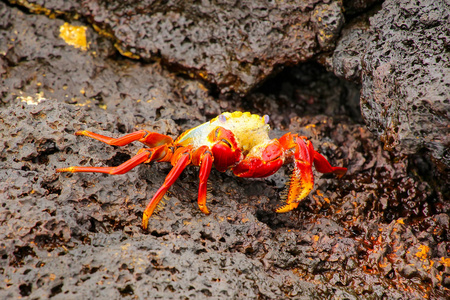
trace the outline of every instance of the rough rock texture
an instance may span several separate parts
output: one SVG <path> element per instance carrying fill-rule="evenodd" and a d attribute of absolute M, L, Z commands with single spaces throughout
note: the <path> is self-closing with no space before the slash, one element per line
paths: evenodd
<path fill-rule="evenodd" d="M 160 60 L 171 67 L 198 77 L 216 85 L 222 92 L 233 91 L 245 94 L 264 80 L 280 66 L 297 64 L 312 58 L 315 54 L 333 49 L 344 20 L 341 1 L 304 0 L 300 1 L 196 1 L 175 0 L 171 1 L 127 1 L 126 3 L 110 1 L 44 1 L 16 1 L 38 12 L 44 12 L 48 14 L 63 13 L 85 17 L 89 19 L 99 31 L 112 37 L 122 54 L 134 58 L 141 58 L 145 60 Z"/>
<path fill-rule="evenodd" d="M 30 14 L 0 2 L 0 275 L 0 298 L 110 298 L 158 298 L 311 299 L 379 299 L 445 299 L 450 287 L 449 186 L 430 177 L 428 161 L 422 157 L 397 157 L 386 151 L 364 126 L 358 111 L 359 88 L 332 75 L 315 63 L 288 69 L 245 98 L 216 96 L 201 83 L 163 69 L 159 63 L 146 64 L 123 58 L 116 53 L 111 42 L 88 27 L 86 31 L 89 47 L 85 50 L 68 44 L 59 36 L 65 21 Z M 348 175 L 338 181 L 334 176 L 317 174 L 315 190 L 294 212 L 277 215 L 273 210 L 282 203 L 281 196 L 290 172 L 289 166 L 267 179 L 241 179 L 213 170 L 210 179 L 210 215 L 204 216 L 196 206 L 198 171 L 195 167 L 187 168 L 173 187 L 156 215 L 151 218 L 148 233 L 139 227 L 145 205 L 162 183 L 170 168 L 167 164 L 142 165 L 121 176 L 98 174 L 56 174 L 54 169 L 72 165 L 117 166 L 136 153 L 140 146 L 114 147 L 72 133 L 79 129 L 87 129 L 115 137 L 143 128 L 175 136 L 224 110 L 245 110 L 270 115 L 273 135 L 279 137 L 287 130 L 310 137 L 316 149 L 334 164 L 349 167 Z M 80 20 L 71 25 L 88 26 Z"/>
<path fill-rule="evenodd" d="M 387 149 L 393 150 L 398 154 L 413 154 L 427 151 L 436 162 L 442 173 L 450 174 L 450 54 L 450 4 L 446 1 L 399 1 L 389 0 L 384 2 L 382 8 L 371 17 L 369 23 L 362 21 L 356 22 L 344 30 L 332 59 L 333 69 L 335 73 L 348 79 L 362 82 L 361 110 L 369 129 L 379 136 Z"/>

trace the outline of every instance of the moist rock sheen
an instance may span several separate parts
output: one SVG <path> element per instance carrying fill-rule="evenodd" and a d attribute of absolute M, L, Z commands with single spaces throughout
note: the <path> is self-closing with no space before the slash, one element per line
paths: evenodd
<path fill-rule="evenodd" d="M 294 65 L 307 60 L 320 52 L 332 50 L 344 21 L 341 1 L 254 1 L 187 1 L 173 0 L 162 3 L 158 1 L 128 1 L 124 4 L 119 1 L 85 1 L 79 4 L 68 1 L 47 1 L 43 4 L 39 1 L 28 1 L 27 6 L 41 13 L 40 4 L 54 12 L 65 12 L 86 17 L 102 32 L 112 36 L 121 53 L 130 57 L 148 60 L 158 59 L 176 69 L 196 76 L 216 85 L 222 92 L 233 91 L 244 94 L 259 84 L 276 70 L 279 66 Z"/>
<path fill-rule="evenodd" d="M 442 169 L 448 171 L 450 167 L 450 46 L 450 4 L 446 1 L 397 1 L 389 0 L 384 2 L 382 8 L 370 18 L 370 25 L 366 25 L 362 22 L 345 29 L 333 55 L 333 68 L 335 73 L 348 79 L 362 82 L 361 111 L 370 129 L 380 137 L 386 148 L 400 154 L 414 154 L 426 149 Z"/>

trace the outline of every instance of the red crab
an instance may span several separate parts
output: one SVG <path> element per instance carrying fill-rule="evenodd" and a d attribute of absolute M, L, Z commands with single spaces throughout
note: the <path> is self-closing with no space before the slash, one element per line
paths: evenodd
<path fill-rule="evenodd" d="M 88 131 L 77 131 L 75 135 L 84 135 L 114 146 L 123 146 L 135 141 L 143 143 L 146 147 L 139 150 L 135 156 L 117 167 L 72 167 L 57 169 L 56 172 L 94 172 L 112 174 L 124 174 L 140 164 L 153 161 L 164 162 L 169 162 L 174 166 L 167 176 L 163 184 L 150 201 L 143 214 L 142 227 L 147 230 L 148 220 L 164 195 L 187 165 L 195 165 L 200 167 L 198 201 L 199 208 L 204 214 L 209 214 L 206 204 L 207 182 L 212 166 L 221 172 L 231 169 L 236 176 L 258 178 L 270 176 L 276 172 L 284 163 L 294 163 L 294 168 L 285 206 L 276 209 L 278 213 L 288 212 L 296 208 L 301 200 L 307 196 L 313 188 L 314 180 L 312 169 L 313 162 L 317 171 L 324 173 L 334 173 L 341 177 L 346 173 L 347 169 L 342 167 L 332 167 L 325 157 L 314 150 L 312 143 L 302 136 L 295 134 L 287 133 L 279 139 L 269 139 L 269 116 L 261 116 L 245 112 L 225 112 L 212 120 L 187 131 L 181 134 L 175 141 L 169 136 L 145 130 L 137 131 L 119 138 L 111 138 Z"/>

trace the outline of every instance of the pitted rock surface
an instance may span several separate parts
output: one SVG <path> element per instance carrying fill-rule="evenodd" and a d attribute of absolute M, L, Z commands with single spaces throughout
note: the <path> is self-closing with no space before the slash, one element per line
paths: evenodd
<path fill-rule="evenodd" d="M 222 92 L 233 91 L 243 94 L 247 93 L 284 65 L 294 65 L 308 60 L 320 52 L 332 50 L 344 21 L 342 1 L 319 1 L 315 0 L 287 1 L 189 1 L 174 0 L 161 2 L 157 1 L 87 1 L 82 2 L 60 1 L 26 1 L 26 6 L 34 11 L 50 14 L 65 13 L 72 16 L 88 18 L 99 31 L 112 38 L 117 48 L 125 55 L 136 59 L 159 60 L 170 67 L 203 79 L 217 86 Z"/>
<path fill-rule="evenodd" d="M 59 35 L 66 20 L 31 14 L 0 2 L 0 273 L 0 298 L 172 298 L 301 299 L 320 298 L 371 299 L 375 298 L 406 299 L 444 299 L 449 292 L 449 220 L 448 185 L 434 177 L 426 157 L 398 157 L 387 151 L 365 127 L 358 112 L 359 87 L 339 79 L 315 63 L 288 69 L 245 98 L 217 96 L 197 81 L 164 69 L 159 63 L 146 64 L 116 56 L 112 43 L 87 27 L 90 48 L 83 50 L 67 44 Z M 210 177 L 209 216 L 197 209 L 198 168 L 190 167 L 184 171 L 150 221 L 148 231 L 142 231 L 140 224 L 144 207 L 163 182 L 171 167 L 163 162 L 140 166 L 123 175 L 111 176 L 103 174 L 56 174 L 54 169 L 73 165 L 96 166 L 116 166 L 134 155 L 141 146 L 137 143 L 123 147 L 112 147 L 86 137 L 72 135 L 76 130 L 85 129 L 116 137 L 144 128 L 174 137 L 224 111 L 238 110 L 270 115 L 274 138 L 288 131 L 309 137 L 318 151 L 326 156 L 332 164 L 349 167 L 348 174 L 339 181 L 333 176 L 316 173 L 314 191 L 296 210 L 287 214 L 277 214 L 273 211 L 283 203 L 282 194 L 291 172 L 289 165 L 268 179 L 243 179 L 213 170 Z M 81 18 L 72 25 L 88 26 Z"/>
<path fill-rule="evenodd" d="M 380 137 L 386 148 L 400 155 L 428 152 L 447 179 L 450 168 L 450 103 L 449 99 L 450 87 L 450 57 L 448 53 L 450 37 L 450 4 L 446 1 L 403 1 L 389 0 L 383 2 L 382 7 L 367 20 L 362 19 L 343 30 L 343 36 L 339 41 L 332 60 L 333 70 L 337 75 L 362 83 L 361 102 L 362 114 L 370 130 Z"/>

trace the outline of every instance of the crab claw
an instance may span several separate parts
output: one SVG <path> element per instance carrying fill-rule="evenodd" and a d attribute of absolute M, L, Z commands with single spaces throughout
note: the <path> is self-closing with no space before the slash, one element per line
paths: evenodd
<path fill-rule="evenodd" d="M 314 185 L 314 176 L 312 170 L 312 165 L 314 157 L 314 151 L 311 141 L 306 142 L 297 136 L 293 136 L 296 145 L 294 155 L 294 170 L 291 176 L 289 190 L 285 206 L 278 208 L 275 212 L 281 213 L 288 212 L 298 207 L 300 201 L 306 197 L 311 191 Z"/>
<path fill-rule="evenodd" d="M 300 201 L 306 197 L 312 191 L 314 184 L 314 177 L 312 169 L 313 162 L 316 170 L 322 173 L 334 173 L 341 177 L 346 173 L 347 169 L 340 167 L 332 167 L 325 157 L 315 151 L 311 142 L 307 141 L 305 142 L 304 137 L 300 137 L 289 133 L 280 138 L 280 142 L 287 153 L 294 151 L 294 170 L 290 182 L 289 190 L 285 205 L 277 209 L 276 212 L 281 213 L 288 212 L 294 209 L 299 205 Z"/>
<path fill-rule="evenodd" d="M 233 168 L 233 172 L 236 176 L 243 177 L 248 177 L 257 178 L 266 177 L 271 175 L 278 171 L 283 164 L 284 160 L 284 153 L 283 149 L 278 140 L 274 139 L 269 141 L 268 143 L 257 146 L 254 147 L 238 165 Z"/>

